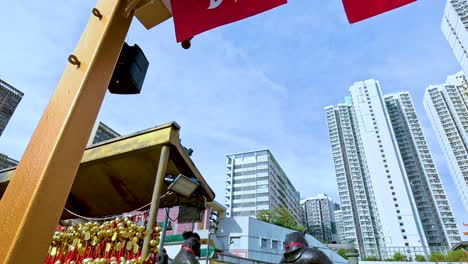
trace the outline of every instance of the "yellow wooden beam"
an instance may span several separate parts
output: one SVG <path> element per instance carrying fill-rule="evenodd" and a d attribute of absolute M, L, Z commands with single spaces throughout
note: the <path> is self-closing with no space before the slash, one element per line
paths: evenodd
<path fill-rule="evenodd" d="M 172 14 L 170 8 L 170 0 L 152 0 L 143 5 L 136 10 L 135 15 L 140 22 L 144 25 L 146 29 L 150 29 L 172 17 Z"/>
<path fill-rule="evenodd" d="M 117 60 L 134 13 L 127 17 L 122 16 L 125 3 L 119 0 L 98 0 L 97 5 L 83 33 L 70 61 L 74 63 L 67 65 L 52 97 L 24 153 L 13 178 L 0 202 L 0 263 L 42 263 L 46 254 L 59 219 L 82 157 L 86 144 L 104 97 Z"/>

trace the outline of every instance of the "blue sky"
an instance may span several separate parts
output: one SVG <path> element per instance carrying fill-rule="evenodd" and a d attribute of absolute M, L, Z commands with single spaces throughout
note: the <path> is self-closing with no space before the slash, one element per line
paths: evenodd
<path fill-rule="evenodd" d="M 134 19 L 127 40 L 130 44 L 139 43 L 151 63 L 141 95 L 130 96 L 107 95 L 98 118 L 122 134 L 130 133 L 173 120 L 180 124 L 183 143 L 195 150 L 193 159 L 217 194 L 219 202 L 224 202 L 225 154 L 264 148 L 271 150 L 303 197 L 327 193 L 338 201 L 336 181 L 323 108 L 328 105 L 342 103 L 352 82 L 373 78 L 380 81 L 384 93 L 410 91 L 459 224 L 468 220 L 454 189 L 446 164 L 422 105 L 423 92 L 427 86 L 444 82 L 446 76 L 461 70 L 439 28 L 445 1 L 421 0 L 402 8 L 356 24 L 348 25 L 340 0 L 319 0 L 315 1 L 294 1 L 264 14 L 216 29 L 195 37 L 190 50 L 184 50 L 176 43 L 172 19 L 149 31 Z M 20 158 L 58 80 L 94 6 L 95 1 L 41 1 L 26 0 L 3 2 L 0 20 L 0 77 L 26 94 L 0 140 L 0 151 L 16 159 Z"/>

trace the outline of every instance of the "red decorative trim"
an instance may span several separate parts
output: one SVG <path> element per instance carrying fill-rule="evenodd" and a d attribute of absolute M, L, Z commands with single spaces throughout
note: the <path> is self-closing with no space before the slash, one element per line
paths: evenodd
<path fill-rule="evenodd" d="M 190 248 L 185 246 L 182 246 L 182 249 L 189 251 L 192 255 L 195 255 L 194 251 Z"/>
<path fill-rule="evenodd" d="M 292 242 L 289 244 L 285 245 L 285 250 L 289 250 L 290 248 L 294 246 L 305 247 L 305 245 L 303 243 L 299 242 Z"/>

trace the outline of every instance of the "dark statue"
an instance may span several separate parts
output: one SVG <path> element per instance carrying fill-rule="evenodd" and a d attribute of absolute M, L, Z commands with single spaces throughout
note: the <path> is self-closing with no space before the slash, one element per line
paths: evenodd
<path fill-rule="evenodd" d="M 157 255 L 157 262 L 155 263 L 162 264 L 167 264 L 172 263 L 169 259 L 169 257 L 167 253 L 166 249 L 163 248 L 162 252 L 159 252 Z"/>
<path fill-rule="evenodd" d="M 294 232 L 287 235 L 285 241 L 285 251 L 281 260 L 280 264 L 290 263 L 299 264 L 332 264 L 332 262 L 328 256 L 321 251 L 317 249 L 309 248 L 307 242 L 305 238 L 305 232 Z"/>
<path fill-rule="evenodd" d="M 200 237 L 197 233 L 189 232 L 191 231 L 183 233 L 183 237 L 185 240 L 183 244 L 181 249 L 172 262 L 174 264 L 200 264 L 196 257 L 200 258 L 201 245 L 200 242 Z"/>

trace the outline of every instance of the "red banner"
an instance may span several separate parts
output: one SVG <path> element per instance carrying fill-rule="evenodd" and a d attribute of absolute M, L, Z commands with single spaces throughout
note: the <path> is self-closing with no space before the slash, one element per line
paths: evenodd
<path fill-rule="evenodd" d="M 349 23 L 354 23 L 377 15 L 391 10 L 402 6 L 417 1 L 415 0 L 342 0 L 344 7 Z"/>
<path fill-rule="evenodd" d="M 271 9 L 283 4 L 287 3 L 287 0 L 171 0 L 171 6 L 175 27 L 177 43 L 189 39 L 195 35 L 217 27 L 243 19 Z"/>

